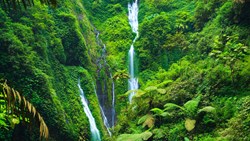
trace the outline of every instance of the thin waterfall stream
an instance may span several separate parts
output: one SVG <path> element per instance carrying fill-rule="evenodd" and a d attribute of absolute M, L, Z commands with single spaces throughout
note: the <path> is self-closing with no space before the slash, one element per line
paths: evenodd
<path fill-rule="evenodd" d="M 88 118 L 90 124 L 91 138 L 92 141 L 101 141 L 100 133 L 96 125 L 95 119 L 94 118 L 88 106 L 88 103 L 86 97 L 85 97 L 83 89 L 81 87 L 80 83 L 80 79 L 78 79 L 78 87 L 80 91 L 80 95 L 84 110 L 85 113 Z"/>
<path fill-rule="evenodd" d="M 129 59 L 129 69 L 130 79 L 128 80 L 129 86 L 129 90 L 137 90 L 139 88 L 138 79 L 135 74 L 135 57 L 134 44 L 136 40 L 139 36 L 138 27 L 138 14 L 139 10 L 138 6 L 138 2 L 139 1 L 135 0 L 135 2 L 131 4 L 129 2 L 128 7 L 128 15 L 129 23 L 132 29 L 132 32 L 135 33 L 136 33 L 136 37 L 135 37 L 128 53 Z M 135 92 L 131 92 L 129 96 L 129 100 L 130 104 L 132 102 L 132 98 L 135 94 Z"/>
<path fill-rule="evenodd" d="M 105 45 L 99 37 L 100 34 L 98 30 L 95 29 L 96 37 L 96 41 L 99 46 L 102 47 L 100 54 L 100 57 L 96 59 L 97 69 L 97 75 L 95 91 L 98 98 L 99 103 L 103 120 L 105 126 L 110 136 L 112 135 L 111 131 L 110 130 L 111 127 L 114 127 L 115 123 L 115 87 L 114 82 L 112 78 L 111 68 L 110 67 L 106 60 L 106 47 Z M 111 101 L 110 99 L 109 97 L 111 97 Z"/>

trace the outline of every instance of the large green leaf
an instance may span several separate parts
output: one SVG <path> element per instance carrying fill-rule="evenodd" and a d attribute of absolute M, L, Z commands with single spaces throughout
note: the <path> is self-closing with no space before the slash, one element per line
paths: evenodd
<path fill-rule="evenodd" d="M 185 129 L 186 127 L 187 131 L 190 131 L 194 129 L 195 127 L 196 120 L 188 119 L 186 119 L 185 124 Z"/>
<path fill-rule="evenodd" d="M 144 132 L 140 134 L 123 134 L 118 136 L 117 141 L 144 141 L 149 139 L 153 134 L 151 132 L 147 131 L 145 132 Z"/>
<path fill-rule="evenodd" d="M 140 97 L 146 93 L 145 91 L 139 89 L 134 92 L 136 92 L 135 97 Z"/>
<path fill-rule="evenodd" d="M 164 111 L 172 110 L 178 108 L 184 111 L 186 110 L 182 107 L 176 104 L 172 103 L 168 103 L 163 106 L 165 107 Z"/>
<path fill-rule="evenodd" d="M 157 89 L 157 92 L 161 94 L 165 94 L 166 92 L 166 90 L 164 89 Z"/>
<path fill-rule="evenodd" d="M 150 86 L 144 89 L 144 90 L 148 92 L 152 91 L 157 90 L 157 87 L 155 86 Z"/>
<path fill-rule="evenodd" d="M 198 113 L 205 112 L 209 113 L 213 113 L 217 110 L 213 107 L 211 106 L 207 106 L 203 108 L 199 110 L 198 109 Z"/>
<path fill-rule="evenodd" d="M 155 120 L 153 116 L 154 115 L 148 114 L 142 117 L 138 120 L 138 124 L 139 124 L 143 123 L 142 127 L 143 125 L 143 127 L 148 126 L 148 128 L 150 128 L 154 126 Z"/>
<path fill-rule="evenodd" d="M 150 110 L 152 112 L 156 114 L 157 115 L 159 115 L 163 113 L 165 111 L 159 108 L 154 108 Z"/>

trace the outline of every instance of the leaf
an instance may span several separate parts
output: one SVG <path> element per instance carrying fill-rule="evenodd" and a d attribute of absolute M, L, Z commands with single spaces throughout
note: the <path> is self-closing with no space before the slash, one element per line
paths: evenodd
<path fill-rule="evenodd" d="M 184 111 L 186 110 L 182 107 L 176 104 L 172 103 L 168 103 L 163 106 L 165 107 L 164 111 L 172 110 L 178 108 Z"/>
<path fill-rule="evenodd" d="M 167 80 L 161 83 L 156 85 L 158 87 L 163 87 L 173 82 L 173 80 Z"/>
<path fill-rule="evenodd" d="M 190 100 L 184 104 L 184 106 L 188 113 L 189 111 L 192 115 L 193 114 L 196 112 L 198 105 L 200 101 L 200 96 L 197 97 L 197 98 Z"/>
<path fill-rule="evenodd" d="M 199 110 L 198 109 L 198 113 L 205 112 L 209 113 L 213 113 L 217 110 L 213 107 L 211 106 L 207 106 L 203 108 Z"/>
<path fill-rule="evenodd" d="M 151 115 L 149 115 L 146 119 L 142 126 L 144 126 L 142 127 L 148 126 L 148 128 L 150 128 L 154 126 L 155 120 L 153 116 Z"/>
<path fill-rule="evenodd" d="M 190 141 L 188 137 L 184 137 L 184 141 Z"/>
<path fill-rule="evenodd" d="M 137 124 L 139 124 L 143 123 L 142 127 L 143 125 L 143 127 L 148 126 L 148 128 L 150 128 L 154 126 L 155 121 L 154 117 L 150 114 L 146 114 L 148 115 L 145 115 L 138 120 Z"/>
<path fill-rule="evenodd" d="M 144 89 L 144 90 L 148 92 L 152 91 L 157 90 L 157 87 L 155 86 L 150 86 Z"/>
<path fill-rule="evenodd" d="M 154 114 L 159 115 L 163 113 L 164 111 L 162 109 L 158 108 L 154 108 L 149 111 L 156 113 Z"/>
<path fill-rule="evenodd" d="M 125 97 L 129 96 L 130 93 L 136 92 L 136 90 L 130 90 L 126 92 L 126 93 L 120 96 Z"/>
<path fill-rule="evenodd" d="M 159 116 L 166 117 L 169 116 L 167 117 L 171 116 L 171 114 L 167 112 L 164 112 L 160 114 L 161 115 Z"/>
<path fill-rule="evenodd" d="M 194 129 L 195 127 L 196 120 L 192 120 L 188 118 L 187 118 L 185 122 L 185 127 L 187 131 L 190 131 Z"/>
<path fill-rule="evenodd" d="M 160 128 L 158 130 L 157 128 L 152 131 L 154 135 L 154 139 L 156 137 L 158 139 L 162 138 L 166 136 L 164 133 L 164 130 Z"/>
<path fill-rule="evenodd" d="M 7 103 L 7 110 L 11 110 L 12 115 L 8 119 L 11 124 L 12 128 L 13 126 L 14 128 L 15 124 L 19 124 L 19 116 L 21 116 L 20 120 L 21 119 L 23 120 L 28 119 L 25 117 L 32 117 L 29 115 L 33 115 L 33 118 L 39 122 L 40 124 L 40 136 L 42 136 L 47 139 L 48 139 L 49 131 L 47 126 L 40 114 L 36 111 L 36 109 L 30 102 L 26 100 L 24 96 L 23 96 L 17 91 L 7 85 L 6 82 L 3 84 L 1 84 L 3 89 L 3 94 Z M 21 113 L 14 113 L 16 112 L 15 110 L 16 108 L 20 109 L 22 114 L 22 116 L 20 115 L 15 115 Z M 1 118 L 2 114 L 0 114 L 0 120 L 3 121 L 5 120 L 5 117 Z M 26 112 L 27 109 L 30 112 Z M 18 102 L 20 104 L 15 104 Z M 1 123 L 4 124 L 3 122 Z"/>
<path fill-rule="evenodd" d="M 141 123 L 145 122 L 146 119 L 148 115 L 146 115 L 142 116 L 138 121 L 137 124 L 141 124 Z"/>
<path fill-rule="evenodd" d="M 122 134 L 118 136 L 117 141 L 140 141 L 147 140 L 154 134 L 150 133 L 152 132 L 146 131 L 140 134 Z"/>
<path fill-rule="evenodd" d="M 32 109 L 33 117 L 35 117 L 36 111 L 35 107 L 33 105 Z"/>
<path fill-rule="evenodd" d="M 158 92 L 161 94 L 165 94 L 166 92 L 166 90 L 164 89 L 157 89 L 157 93 Z"/>
<path fill-rule="evenodd" d="M 17 94 L 19 104 L 21 104 L 21 97 L 19 92 L 15 93 Z"/>
<path fill-rule="evenodd" d="M 0 127 L 7 127 L 8 126 L 5 121 L 6 120 L 0 119 Z"/>
<path fill-rule="evenodd" d="M 11 122 L 14 124 L 19 124 L 20 122 L 18 118 L 12 118 Z"/>
<path fill-rule="evenodd" d="M 142 90 L 139 89 L 135 91 L 136 93 L 134 96 L 138 98 L 145 94 L 146 92 Z"/>
<path fill-rule="evenodd" d="M 30 102 L 27 101 L 27 107 L 29 112 L 31 113 L 32 111 L 31 112 L 32 108 L 32 104 L 31 106 Z"/>

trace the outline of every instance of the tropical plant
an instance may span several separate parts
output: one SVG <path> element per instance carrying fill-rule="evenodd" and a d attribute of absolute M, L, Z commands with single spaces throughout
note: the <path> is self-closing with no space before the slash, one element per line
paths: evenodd
<path fill-rule="evenodd" d="M 148 140 L 153 134 L 151 132 L 147 131 L 144 132 L 139 134 L 123 134 L 119 136 L 118 135 L 117 141 L 141 141 Z"/>
<path fill-rule="evenodd" d="M 114 80 L 119 80 L 120 78 L 123 79 L 128 79 L 129 77 L 129 76 L 126 72 L 126 70 L 117 70 L 117 73 L 116 71 L 113 77 Z"/>
<path fill-rule="evenodd" d="M 147 125 L 148 128 L 152 128 L 154 125 L 155 119 L 152 114 L 148 114 L 142 117 L 138 120 L 138 124 L 142 124 L 142 127 L 146 127 Z"/>
<path fill-rule="evenodd" d="M 198 106 L 201 99 L 201 96 L 199 96 L 196 98 L 188 101 L 182 106 L 180 106 L 176 104 L 172 103 L 167 103 L 163 106 L 165 107 L 163 110 L 158 108 L 155 108 L 151 109 L 151 112 L 153 112 L 155 116 L 160 116 L 164 117 L 169 116 L 171 115 L 171 111 L 175 110 L 176 109 L 181 109 L 186 117 L 185 122 L 185 126 L 188 131 L 192 131 L 195 127 L 196 121 L 195 119 L 199 117 L 202 113 L 213 113 L 215 112 L 215 108 L 211 106 L 206 106 L 200 109 L 198 109 Z"/>
<path fill-rule="evenodd" d="M 2 96 L 4 101 L 6 105 L 6 111 L 0 114 L 0 121 L 1 125 L 6 126 L 7 126 L 5 122 L 5 115 L 11 115 L 8 117 L 11 117 L 13 125 L 12 125 L 14 128 L 14 125 L 19 123 L 19 119 L 20 120 L 24 122 L 32 124 L 33 123 L 32 120 L 33 120 L 38 123 L 39 123 L 40 133 L 40 140 L 42 136 L 43 137 L 46 139 L 48 139 L 49 135 L 49 131 L 47 126 L 45 122 L 39 112 L 37 112 L 36 108 L 27 100 L 26 100 L 24 96 L 22 96 L 19 92 L 12 88 L 7 85 L 6 80 L 5 82 L 1 84 L 2 90 Z"/>
<path fill-rule="evenodd" d="M 236 70 L 236 63 L 239 61 L 243 61 L 246 56 L 249 55 L 249 50 L 248 46 L 245 45 L 237 42 L 239 37 L 236 35 L 232 36 L 225 36 L 227 37 L 227 41 L 224 46 L 221 40 L 217 37 L 216 39 L 215 37 L 215 45 L 214 49 L 209 55 L 216 58 L 216 59 L 229 66 L 231 71 L 231 78 L 233 83 L 235 82 Z"/>

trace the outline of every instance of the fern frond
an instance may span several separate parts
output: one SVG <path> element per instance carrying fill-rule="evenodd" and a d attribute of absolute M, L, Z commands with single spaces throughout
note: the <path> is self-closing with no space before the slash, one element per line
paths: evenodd
<path fill-rule="evenodd" d="M 186 111 L 184 108 L 176 104 L 172 103 L 168 103 L 164 105 L 165 109 L 164 107 L 164 111 L 174 110 L 174 109 L 178 108 L 184 111 Z"/>
<path fill-rule="evenodd" d="M 187 101 L 184 105 L 184 106 L 188 113 L 190 113 L 192 116 L 195 112 L 196 113 L 198 106 L 201 98 L 199 95 L 197 98 Z"/>

